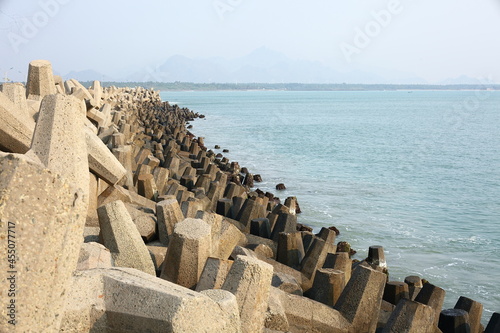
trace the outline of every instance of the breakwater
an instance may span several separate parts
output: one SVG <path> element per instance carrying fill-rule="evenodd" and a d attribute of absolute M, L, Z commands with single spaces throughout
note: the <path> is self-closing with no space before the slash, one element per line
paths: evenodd
<path fill-rule="evenodd" d="M 458 323 L 480 331 L 481 304 L 467 298 L 460 299 L 454 309 L 441 311 L 445 291 L 417 277 L 408 277 L 404 283 L 387 281 L 387 265 L 382 246 L 371 246 L 366 260 L 354 262 L 350 259 L 348 243 L 336 244 L 336 231 L 325 227 L 317 234 L 297 223 L 297 198 L 278 200 L 274 194 L 252 191 L 252 186 L 259 178 L 223 156 L 218 156 L 205 147 L 203 138 L 195 137 L 186 127 L 186 122 L 202 116 L 189 110 L 161 101 L 157 92 L 140 88 L 102 88 L 97 80 L 87 89 L 74 80 L 65 81 L 53 75 L 50 62 L 33 61 L 26 85 L 3 84 L 0 103 L 1 109 L 2 182 L 0 190 L 2 234 L 15 225 L 17 254 L 13 271 L 19 273 L 14 284 L 19 293 L 9 299 L 2 293 L 2 304 L 15 303 L 14 324 L 23 331 L 108 332 L 112 331 L 193 332 L 256 332 L 260 331 L 337 332 L 411 331 L 436 332 L 440 326 L 444 331 Z M 1 328 L 10 329 L 9 312 L 3 310 Z M 496 314 L 491 320 L 491 328 L 499 324 Z"/>

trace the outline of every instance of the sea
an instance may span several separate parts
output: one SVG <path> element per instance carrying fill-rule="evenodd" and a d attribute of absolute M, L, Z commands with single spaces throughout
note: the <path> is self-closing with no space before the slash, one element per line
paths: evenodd
<path fill-rule="evenodd" d="M 201 91 L 161 92 L 162 99 L 205 115 L 205 119 L 194 120 L 191 133 L 204 138 L 206 146 L 216 152 L 215 144 L 230 151 L 223 155 L 263 177 L 263 183 L 255 183 L 255 188 L 273 192 L 283 200 L 289 196 L 296 196 L 302 211 L 297 222 L 311 226 L 317 231 L 324 227 L 335 226 L 340 230 L 337 241 L 348 241 L 357 252 L 354 258 L 361 260 L 365 259 L 370 245 L 383 245 L 391 280 L 403 281 L 406 276 L 417 275 L 446 290 L 445 308 L 453 308 L 460 296 L 468 297 L 484 304 L 483 322 L 485 326 L 493 312 L 500 312 L 500 91 L 332 91 L 326 92 L 274 91 Z M 286 191 L 276 191 L 275 185 L 285 183 Z"/>

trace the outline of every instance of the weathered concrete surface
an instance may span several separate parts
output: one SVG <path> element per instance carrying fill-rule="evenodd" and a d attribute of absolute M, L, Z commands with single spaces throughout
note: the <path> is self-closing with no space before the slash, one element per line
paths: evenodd
<path fill-rule="evenodd" d="M 287 293 L 273 287 L 270 292 L 277 294 L 281 302 L 289 324 L 291 332 L 318 332 L 347 333 L 364 332 L 366 331 L 348 331 L 350 324 L 337 310 L 308 298 Z"/>
<path fill-rule="evenodd" d="M 312 288 L 307 291 L 306 296 L 317 301 L 332 307 L 335 305 L 343 290 L 345 286 L 345 273 L 341 271 L 327 268 L 318 269 L 314 280 Z"/>
<path fill-rule="evenodd" d="M 46 95 L 56 94 L 56 89 L 51 63 L 46 60 L 33 60 L 29 65 L 27 83 L 26 90 L 27 98 L 34 100 L 42 100 Z"/>
<path fill-rule="evenodd" d="M 384 333 L 398 333 L 402 332 L 415 333 L 432 333 L 436 332 L 434 324 L 434 318 L 435 314 L 433 309 L 430 307 L 420 303 L 406 299 L 402 299 L 398 304 L 390 317 L 386 327 L 381 331 Z"/>
<path fill-rule="evenodd" d="M 0 153 L 0 236 L 5 242 L 5 246 L 0 247 L 0 255 L 5 259 L 1 261 L 1 270 L 5 272 L 13 270 L 17 272 L 15 281 L 17 293 L 15 298 L 17 314 L 16 330 L 20 332 L 58 332 L 64 302 L 71 280 L 71 273 L 76 269 L 87 209 L 80 190 L 59 175 L 22 155 Z M 10 332 L 12 328 L 8 321 L 7 305 L 11 299 L 6 292 L 1 292 L 0 301 L 4 305 L 0 311 L 0 332 Z M 15 245 L 17 260 L 11 263 L 7 261 L 8 240 Z M 5 276 L 0 282 L 0 286 L 3 291 L 9 291 L 10 283 Z"/>
<path fill-rule="evenodd" d="M 85 117 L 80 103 L 72 97 L 59 94 L 55 95 L 49 95 L 43 98 L 38 119 L 33 136 L 30 150 L 27 152 L 27 156 L 39 159 L 47 168 L 56 171 L 77 187 L 82 189 L 82 194 L 85 198 L 85 201 L 88 205 L 89 187 L 89 179 L 87 153 L 87 146 L 85 142 L 84 129 L 83 125 Z"/>
<path fill-rule="evenodd" d="M 271 290 L 269 298 L 268 306 L 266 314 L 265 324 L 265 328 L 283 332 L 288 332 L 290 327 L 286 315 L 285 311 L 281 302 L 280 293 L 274 292 Z"/>
<path fill-rule="evenodd" d="M 114 268 L 110 269 L 98 269 L 75 272 L 71 292 L 66 303 L 66 309 L 63 320 L 62 331 L 69 333 L 94 332 L 146 332 L 157 333 L 170 332 L 174 333 L 195 332 L 220 332 L 229 333 L 236 332 L 227 311 L 222 309 L 220 305 L 207 296 L 190 290 L 164 280 L 158 279 L 140 271 L 128 268 Z"/>
<path fill-rule="evenodd" d="M 169 243 L 167 254 L 162 272 L 160 278 L 173 282 L 185 287 L 195 289 L 211 250 L 211 228 L 205 221 L 198 219 L 192 219 L 188 218 L 175 225 L 174 232 Z"/>
<path fill-rule="evenodd" d="M 445 291 L 441 288 L 429 283 L 425 283 L 422 289 L 416 297 L 415 301 L 429 306 L 434 309 L 435 313 L 434 320 L 434 324 L 437 326 L 444 301 Z"/>
<path fill-rule="evenodd" d="M 274 272 L 272 280 L 272 286 L 288 293 L 294 294 L 299 296 L 303 296 L 303 291 L 298 282 L 293 276 L 285 273 L 278 272 Z"/>
<path fill-rule="evenodd" d="M 181 210 L 177 200 L 172 198 L 171 199 L 163 200 L 156 204 L 156 210 L 159 238 L 163 245 L 168 245 L 169 241 L 169 237 L 173 234 L 174 230 L 176 224 L 184 220 L 184 217 Z"/>
<path fill-rule="evenodd" d="M 362 266 L 358 266 L 353 272 L 352 276 L 334 307 L 351 323 L 350 332 L 374 332 L 377 327 L 377 321 L 385 284 L 386 280 L 386 275 L 373 269 Z"/>
<path fill-rule="evenodd" d="M 229 324 L 227 328 L 228 332 L 241 333 L 241 323 L 237 300 L 235 296 L 231 293 L 227 291 L 219 289 L 217 290 L 211 289 L 202 291 L 201 294 L 207 296 L 215 302 L 219 307 L 225 315 L 225 318 L 219 318 Z"/>
<path fill-rule="evenodd" d="M 97 135 L 93 133 L 85 126 L 85 141 L 87 145 L 88 155 L 88 163 L 91 170 L 102 179 L 109 183 L 114 185 L 124 177 L 126 173 L 126 170 L 113 154 Z"/>
<path fill-rule="evenodd" d="M 132 219 L 138 231 L 145 243 L 152 241 L 156 235 L 156 217 L 153 211 L 143 207 L 126 203 L 125 204 L 126 208 Z"/>
<path fill-rule="evenodd" d="M 18 116 L 26 125 L 30 127 L 34 127 L 35 123 L 30 111 L 26 98 L 26 90 L 24 85 L 20 83 L 3 83 L 0 87 L 0 91 L 11 100 L 16 107 L 19 111 Z"/>
<path fill-rule="evenodd" d="M 111 252 L 116 266 L 134 268 L 155 276 L 156 276 L 154 265 L 150 255 L 131 217 L 122 201 L 114 201 L 98 208 L 98 213 L 103 243 Z"/>
<path fill-rule="evenodd" d="M 157 275 L 158 277 L 161 272 L 168 248 L 163 246 L 149 245 L 154 243 L 149 243 L 147 246 L 148 251 L 149 251 L 153 261 Z"/>
<path fill-rule="evenodd" d="M 101 244 L 94 242 L 88 243 L 82 243 L 79 255 L 77 270 L 84 270 L 98 268 L 109 268 L 113 267 L 113 262 L 110 251 Z"/>
<path fill-rule="evenodd" d="M 4 93 L 0 92 L 0 149 L 15 153 L 26 153 L 30 147 L 34 129 L 34 122 L 26 120 L 21 109 L 18 108 Z"/>
<path fill-rule="evenodd" d="M 233 260 L 224 260 L 222 259 L 209 257 L 206 262 L 198 283 L 196 287 L 196 291 L 201 291 L 211 289 L 220 289 L 224 283 L 228 273 L 233 263 Z"/>
<path fill-rule="evenodd" d="M 242 332 L 258 332 L 262 330 L 264 326 L 271 284 L 273 269 L 270 265 L 257 259 L 245 256 L 238 256 L 233 264 L 221 289 L 227 290 L 234 294 L 238 302 L 242 327 Z"/>
<path fill-rule="evenodd" d="M 148 208 L 156 212 L 156 203 L 141 196 L 134 192 L 128 190 L 118 185 L 113 185 L 115 186 L 110 186 L 99 195 L 98 200 L 98 207 L 114 201 L 119 200 Z"/>
<path fill-rule="evenodd" d="M 455 305 L 454 309 L 459 309 L 467 311 L 469 317 L 469 321 L 471 333 L 481 333 L 481 319 L 483 311 L 483 305 L 480 303 L 469 298 L 461 296 Z"/>

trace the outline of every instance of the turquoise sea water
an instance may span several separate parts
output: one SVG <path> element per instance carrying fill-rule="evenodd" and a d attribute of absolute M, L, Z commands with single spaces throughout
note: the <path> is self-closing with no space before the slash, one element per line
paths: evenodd
<path fill-rule="evenodd" d="M 162 98 L 206 115 L 206 119 L 193 122 L 193 134 L 205 137 L 206 146 L 212 149 L 216 143 L 230 150 L 225 156 L 262 175 L 264 182 L 255 186 L 276 193 L 274 186 L 283 181 L 288 190 L 276 194 L 283 198 L 293 195 L 297 197 L 303 212 L 298 221 L 315 227 L 335 225 L 341 233 L 337 240 L 347 240 L 358 252 L 356 258 L 365 259 L 369 245 L 384 245 L 391 279 L 402 281 L 407 275 L 418 275 L 445 289 L 447 293 L 444 308 L 452 308 L 459 296 L 467 296 L 484 304 L 483 324 L 500 308 L 500 92 L 428 91 L 352 92 L 220 91 L 216 92 L 162 92 Z"/>

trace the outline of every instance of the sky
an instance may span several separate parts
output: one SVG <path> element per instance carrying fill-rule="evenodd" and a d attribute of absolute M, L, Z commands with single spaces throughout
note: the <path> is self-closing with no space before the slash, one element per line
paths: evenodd
<path fill-rule="evenodd" d="M 90 69 L 112 76 L 158 66 L 171 56 L 180 54 L 191 58 L 222 57 L 229 59 L 241 57 L 262 46 L 282 53 L 291 59 L 317 61 L 339 71 L 345 72 L 358 70 L 380 73 L 399 72 L 417 76 L 432 84 L 464 75 L 500 84 L 500 0 L 307 0 L 182 0 L 103 1 L 91 0 L 0 0 L 0 75 L 16 81 L 25 80 L 29 62 L 36 59 L 50 59 L 55 72 L 62 74 Z"/>

